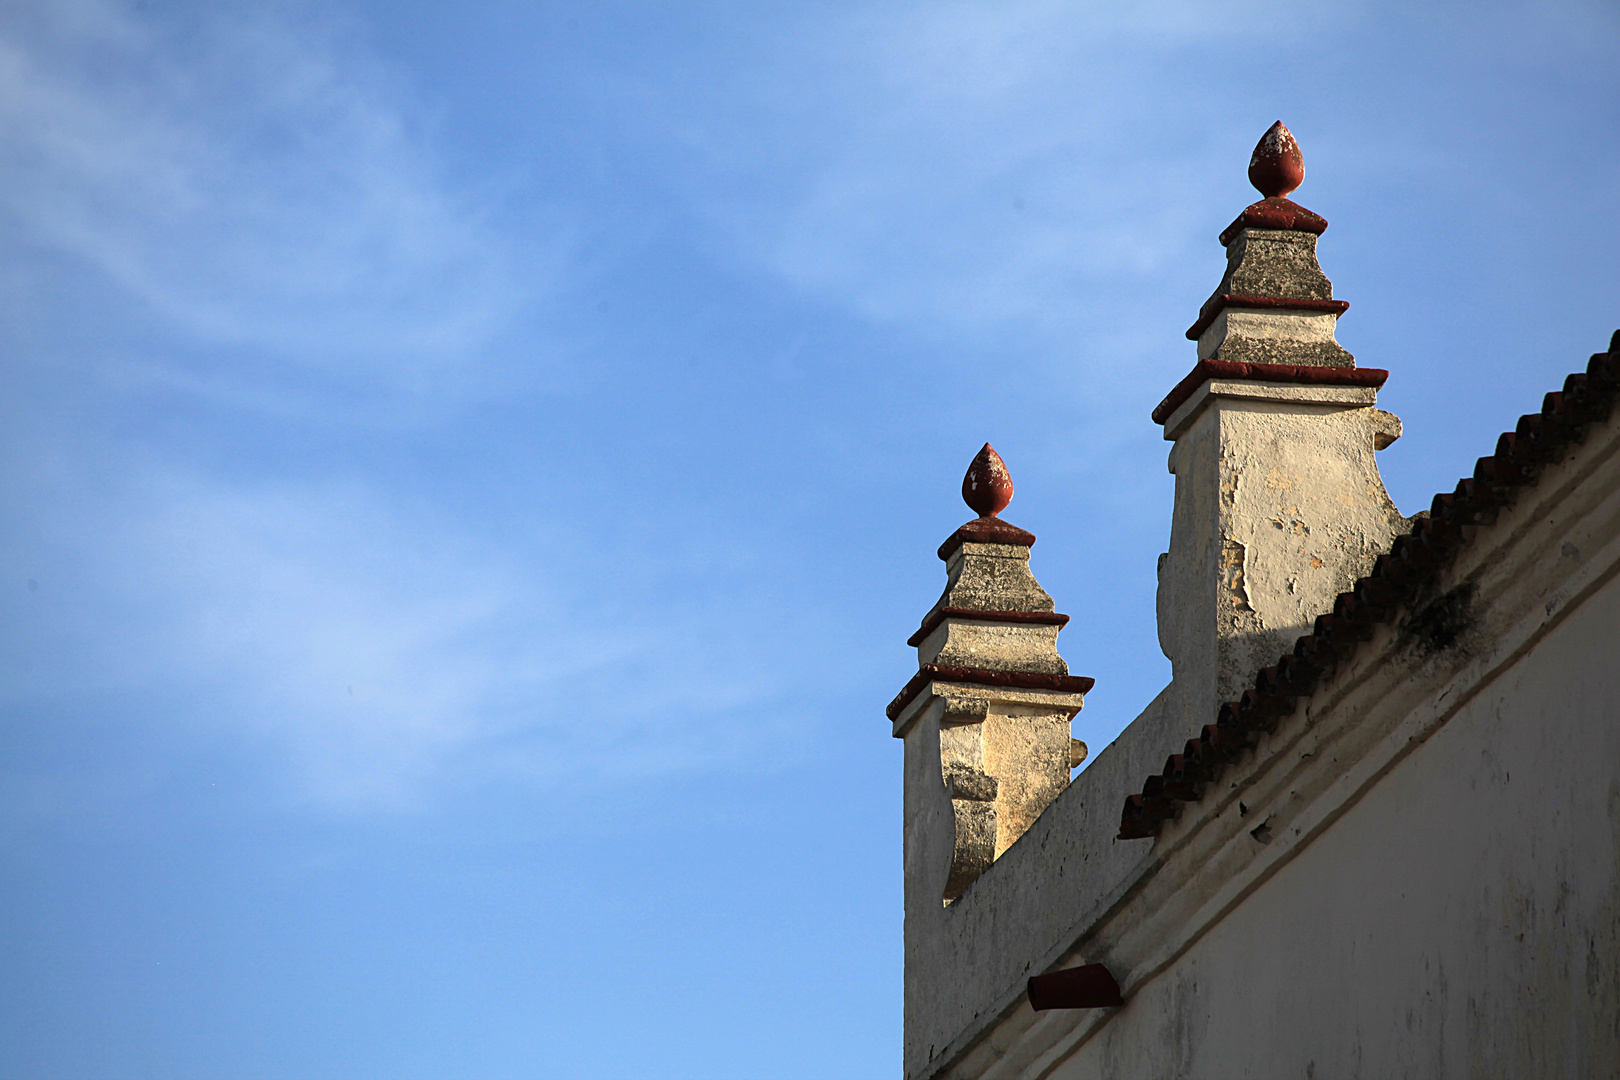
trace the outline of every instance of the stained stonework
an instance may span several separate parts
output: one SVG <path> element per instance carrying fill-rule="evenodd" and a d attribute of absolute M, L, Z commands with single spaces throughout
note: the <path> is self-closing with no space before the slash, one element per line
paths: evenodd
<path fill-rule="evenodd" d="M 987 444 L 969 469 L 963 498 L 986 514 L 960 528 L 938 551 L 946 564 L 947 586 L 910 641 L 918 650 L 918 673 L 889 707 L 895 735 L 906 740 L 905 832 L 907 905 L 934 908 L 961 895 L 1016 840 L 1068 784 L 1072 767 L 1084 759 L 1086 749 L 1070 736 L 1070 723 L 1091 680 L 1072 676 L 1056 647 L 1058 632 L 1067 621 L 1031 573 L 1028 560 L 1035 537 L 994 517 L 1012 495 L 1006 466 Z"/>
<path fill-rule="evenodd" d="M 1211 379 L 1166 421 L 1165 438 L 1175 442 L 1167 463 L 1177 479 L 1169 550 L 1159 563 L 1158 623 L 1161 648 L 1173 664 L 1175 696 L 1191 731 L 1224 702 L 1236 699 L 1256 670 L 1272 661 L 1351 585 L 1409 524 L 1387 495 L 1373 455 L 1399 432 L 1399 420 L 1375 407 L 1372 387 L 1328 387 Z"/>
<path fill-rule="evenodd" d="M 1061 749 L 1087 680 L 1073 680 L 1054 647 L 1060 617 L 1028 570 L 1029 535 L 995 519 L 1011 482 L 989 457 L 963 488 L 986 507 L 942 548 L 949 584 L 918 632 L 919 670 L 888 710 L 905 748 L 905 1076 L 910 1080 L 1088 1080 L 1115 1077 L 1353 1076 L 1620 1077 L 1620 779 L 1620 666 L 1612 663 L 1620 618 L 1620 334 L 1502 437 L 1416 519 L 1402 518 L 1387 495 L 1374 456 L 1401 435 L 1400 421 L 1375 405 L 1388 371 L 1358 367 L 1333 338 L 1344 308 L 1315 260 L 1325 220 L 1285 198 L 1305 175 L 1298 144 L 1279 122 L 1256 146 L 1248 174 L 1263 196 L 1223 232 L 1227 273 L 1189 332 L 1199 359 L 1156 408 L 1176 482 L 1168 551 L 1159 560 L 1158 625 L 1173 679 L 1071 783 Z M 1058 998 L 1031 988 L 1082 985 L 1109 991 Z"/>
<path fill-rule="evenodd" d="M 1245 228 L 1226 245 L 1227 269 L 1214 295 L 1235 294 L 1275 298 L 1333 300 L 1332 285 L 1320 267 L 1316 252 L 1318 235 L 1308 232 L 1272 229 Z"/>
<path fill-rule="evenodd" d="M 1251 363 L 1341 367 L 1354 367 L 1354 356 L 1335 341 L 1335 325 L 1343 304 L 1333 304 L 1332 284 L 1320 268 L 1317 257 L 1317 234 L 1308 231 L 1249 227 L 1240 224 L 1226 246 L 1227 270 L 1189 336 L 1198 341 L 1198 358 Z"/>

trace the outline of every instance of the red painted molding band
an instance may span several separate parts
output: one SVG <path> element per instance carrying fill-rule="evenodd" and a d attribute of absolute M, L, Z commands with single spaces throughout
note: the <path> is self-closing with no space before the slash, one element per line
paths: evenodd
<path fill-rule="evenodd" d="M 939 547 L 937 554 L 941 560 L 947 560 L 963 542 L 998 544 L 1027 547 L 1032 547 L 1036 540 L 1034 534 L 994 517 L 982 517 L 964 524 Z"/>
<path fill-rule="evenodd" d="M 1281 364 L 1266 364 L 1215 360 L 1202 360 L 1161 402 L 1152 413 L 1153 422 L 1162 425 L 1204 382 L 1217 378 L 1222 378 L 1311 385 L 1381 387 L 1389 376 L 1388 370 L 1372 368 L 1351 368 Z"/>
<path fill-rule="evenodd" d="M 1328 227 L 1328 222 L 1317 214 L 1285 198 L 1277 197 L 1264 199 L 1249 206 L 1220 234 L 1219 241 L 1224 248 L 1244 229 L 1249 228 L 1307 232 L 1319 235 Z"/>
<path fill-rule="evenodd" d="M 1070 619 L 1069 615 L 1052 612 L 981 610 L 951 607 L 937 609 L 925 618 L 919 629 L 906 641 L 909 646 L 915 647 L 948 618 L 957 618 L 1007 624 L 1031 624 L 1065 626 Z"/>
<path fill-rule="evenodd" d="M 1311 311 L 1342 315 L 1349 307 L 1348 301 L 1298 298 L 1265 297 L 1236 294 L 1219 294 L 1205 303 L 1196 322 L 1185 333 L 1187 339 L 1196 341 L 1213 322 L 1218 314 L 1228 306 L 1238 307 Z"/>
<path fill-rule="evenodd" d="M 1028 689 L 1041 689 L 1084 694 L 1094 686 L 1095 680 L 1090 677 L 1014 671 L 1001 671 L 930 664 L 925 664 L 886 708 L 885 713 L 891 721 L 914 699 L 929 682 L 938 680 L 980 685 Z"/>

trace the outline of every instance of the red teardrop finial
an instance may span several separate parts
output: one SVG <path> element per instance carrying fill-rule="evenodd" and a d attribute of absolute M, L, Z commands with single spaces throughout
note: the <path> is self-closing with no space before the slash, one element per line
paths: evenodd
<path fill-rule="evenodd" d="M 1254 149 L 1248 169 L 1248 177 L 1252 185 L 1266 198 L 1283 197 L 1298 188 L 1304 179 L 1305 171 L 1301 152 L 1293 134 L 1278 120 L 1263 135 Z"/>
<path fill-rule="evenodd" d="M 1010 475 L 1002 459 L 990 444 L 986 443 L 972 461 L 963 480 L 962 493 L 964 500 L 981 518 L 994 517 L 1010 503 L 1014 490 Z"/>

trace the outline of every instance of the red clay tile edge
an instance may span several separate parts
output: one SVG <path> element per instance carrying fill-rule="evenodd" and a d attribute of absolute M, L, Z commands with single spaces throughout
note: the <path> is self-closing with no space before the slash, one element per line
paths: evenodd
<path fill-rule="evenodd" d="M 1196 341 L 1213 322 L 1220 311 L 1229 306 L 1324 312 L 1341 315 L 1348 310 L 1349 302 L 1341 300 L 1255 296 L 1242 294 L 1219 294 L 1205 303 L 1197 320 L 1184 334 L 1187 339 Z"/>
<path fill-rule="evenodd" d="M 1126 797 L 1118 840 L 1156 837 L 1164 820 L 1178 816 L 1181 802 L 1199 801 L 1206 783 L 1250 748 L 1254 733 L 1273 730 L 1279 719 L 1293 712 L 1298 698 L 1306 696 L 1382 624 L 1391 623 L 1401 610 L 1410 610 L 1430 582 L 1480 528 L 1494 524 L 1499 509 L 1515 500 L 1520 489 L 1536 484 L 1545 465 L 1560 458 L 1590 423 L 1607 420 L 1620 393 L 1620 331 L 1615 331 L 1607 353 L 1593 354 L 1585 372 L 1568 375 L 1561 390 L 1545 394 L 1541 412 L 1522 415 L 1514 431 L 1501 434 L 1494 455 L 1478 459 L 1472 476 L 1461 479 L 1453 492 L 1437 494 L 1428 510 L 1376 560 L 1373 571 L 1337 597 L 1332 612 L 1317 617 L 1311 634 L 1303 635 L 1277 663 L 1260 671 L 1239 700 L 1221 705 L 1215 720 L 1168 758 L 1161 773 L 1148 777 L 1139 793 Z"/>
<path fill-rule="evenodd" d="M 1324 218 L 1286 198 L 1274 197 L 1264 199 L 1245 208 L 1219 236 L 1219 241 L 1224 248 L 1243 230 L 1247 228 L 1310 232 L 1319 235 L 1329 226 Z"/>
<path fill-rule="evenodd" d="M 1388 370 L 1372 368 L 1352 368 L 1283 364 L 1269 364 L 1201 359 L 1154 410 L 1151 417 L 1155 423 L 1162 424 L 1206 381 L 1215 378 L 1242 379 L 1272 382 L 1325 385 L 1381 387 L 1389 376 Z"/>
<path fill-rule="evenodd" d="M 940 560 L 947 560 L 963 542 L 999 544 L 1014 546 L 1032 547 L 1036 540 L 1035 535 L 995 517 L 981 517 L 966 523 L 957 529 L 936 551 Z"/>
<path fill-rule="evenodd" d="M 1093 687 L 1095 680 L 1089 677 L 1013 671 L 1002 671 L 931 664 L 924 664 L 886 708 L 885 713 L 892 722 L 929 682 L 936 680 L 982 685 L 1029 689 L 1041 689 L 1084 694 Z"/>
<path fill-rule="evenodd" d="M 981 610 L 954 607 L 938 608 L 924 619 L 920 627 L 907 641 L 907 645 L 915 647 L 948 618 L 957 618 L 997 623 L 1053 625 L 1063 628 L 1070 619 L 1069 615 L 1052 612 Z"/>

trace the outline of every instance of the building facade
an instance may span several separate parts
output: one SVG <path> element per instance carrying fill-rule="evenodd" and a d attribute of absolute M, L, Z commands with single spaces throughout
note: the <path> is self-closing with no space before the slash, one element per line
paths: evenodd
<path fill-rule="evenodd" d="M 1248 174 L 1262 196 L 1221 233 L 1228 269 L 1186 336 L 1198 343 L 1196 367 L 1155 409 L 1176 479 L 1170 543 L 1159 564 L 1158 629 L 1174 677 L 1152 703 L 1071 782 L 1085 751 L 1068 733 L 1092 681 L 1069 672 L 1056 647 L 1063 617 L 1028 568 L 1033 536 L 1000 519 L 1012 489 L 1004 464 L 987 445 L 964 479 L 963 496 L 977 514 L 941 546 L 948 586 L 913 638 L 920 666 L 887 710 L 904 749 L 906 1078 L 1526 1077 L 1620 1077 L 1620 421 L 1620 335 L 1504 435 L 1473 472 L 1412 519 L 1398 513 L 1380 480 L 1375 454 L 1400 436 L 1400 422 L 1375 404 L 1387 372 L 1359 366 L 1333 335 L 1343 309 L 1316 257 L 1324 220 L 1287 198 L 1304 177 L 1298 145 L 1279 123 L 1257 145 Z"/>

